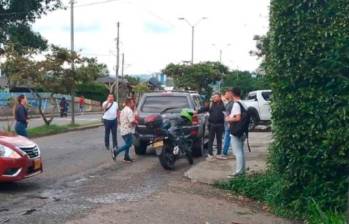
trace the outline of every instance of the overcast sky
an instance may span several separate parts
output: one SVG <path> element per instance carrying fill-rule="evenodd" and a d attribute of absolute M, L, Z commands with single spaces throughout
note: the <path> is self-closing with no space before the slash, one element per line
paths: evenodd
<path fill-rule="evenodd" d="M 231 68 L 254 71 L 259 65 L 257 58 L 249 55 L 249 51 L 255 49 L 255 43 L 252 36 L 265 34 L 268 29 L 269 0 L 77 0 L 75 12 L 75 45 L 77 50 L 81 50 L 82 56 L 97 57 L 99 61 L 107 64 L 111 73 L 115 73 L 115 50 L 116 22 L 120 21 L 121 44 L 120 48 L 125 54 L 125 74 L 144 74 L 158 72 L 170 62 L 178 63 L 190 60 L 191 56 L 191 27 L 183 21 L 178 20 L 178 17 L 185 17 L 193 24 L 203 17 L 208 17 L 196 26 L 195 37 L 195 62 L 206 61 L 219 61 L 219 48 L 223 49 L 222 62 Z M 70 10 L 58 10 L 43 17 L 34 24 L 34 29 L 39 32 L 51 43 L 70 48 Z M 68 6 L 68 0 L 62 1 Z"/>

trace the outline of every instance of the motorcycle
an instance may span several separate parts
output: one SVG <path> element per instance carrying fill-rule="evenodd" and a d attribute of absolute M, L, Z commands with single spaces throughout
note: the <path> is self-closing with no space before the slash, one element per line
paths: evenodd
<path fill-rule="evenodd" d="M 156 137 L 152 143 L 153 147 L 156 151 L 160 151 L 158 154 L 160 163 L 163 168 L 167 170 L 175 170 L 175 162 L 179 159 L 185 157 L 188 161 L 191 166 L 194 163 L 192 153 L 192 147 L 193 141 L 192 137 L 191 130 L 187 125 L 190 123 L 184 118 L 180 117 L 170 118 L 166 118 L 163 114 L 167 111 L 176 108 L 167 108 L 158 115 L 151 115 L 145 118 L 145 123 L 147 127 L 152 129 L 156 132 Z"/>

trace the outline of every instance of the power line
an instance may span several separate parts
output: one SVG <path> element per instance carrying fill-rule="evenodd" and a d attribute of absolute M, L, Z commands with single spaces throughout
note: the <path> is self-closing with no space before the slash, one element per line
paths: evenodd
<path fill-rule="evenodd" d="M 110 3 L 112 2 L 123 1 L 121 0 L 105 0 L 103 1 L 93 2 L 82 4 L 78 4 L 74 7 L 85 7 L 97 5 Z"/>

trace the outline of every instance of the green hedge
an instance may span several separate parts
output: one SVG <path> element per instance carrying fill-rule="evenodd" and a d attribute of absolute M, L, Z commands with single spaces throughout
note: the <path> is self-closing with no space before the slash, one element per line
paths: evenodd
<path fill-rule="evenodd" d="M 109 91 L 106 87 L 105 85 L 97 83 L 90 83 L 86 84 L 81 84 L 77 86 L 77 96 L 83 96 L 87 99 L 89 99 L 101 102 L 105 101 L 109 93 Z"/>
<path fill-rule="evenodd" d="M 270 167 L 279 177 L 272 187 L 271 202 L 273 206 L 295 211 L 295 215 L 304 216 L 311 198 L 317 203 L 320 209 L 344 212 L 347 202 L 349 163 L 349 17 L 349 7 L 348 0 L 271 0 L 271 24 L 269 53 L 266 60 L 267 66 L 267 72 L 271 78 L 273 94 L 272 114 L 273 118 L 274 143 L 270 150 Z"/>

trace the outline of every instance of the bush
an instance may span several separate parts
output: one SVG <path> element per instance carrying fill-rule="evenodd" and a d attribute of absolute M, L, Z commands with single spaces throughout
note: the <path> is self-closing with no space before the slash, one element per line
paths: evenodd
<path fill-rule="evenodd" d="M 267 66 L 267 74 L 270 75 L 273 93 L 272 111 L 274 135 L 274 142 L 270 152 L 270 163 L 272 171 L 278 174 L 280 178 L 273 184 L 270 201 L 273 207 L 294 211 L 294 214 L 301 217 L 306 215 L 309 200 L 312 198 L 317 202 L 319 209 L 326 211 L 331 210 L 341 212 L 345 211 L 347 200 L 349 164 L 349 85 L 348 81 L 349 61 L 349 5 L 347 0 L 311 0 L 307 1 L 271 0 L 271 19 L 270 44 L 266 60 Z"/>
<path fill-rule="evenodd" d="M 263 202 L 267 202 L 268 198 L 269 190 L 272 186 L 276 180 L 276 176 L 269 174 L 260 173 L 256 173 L 256 174 L 245 176 L 245 175 L 234 178 L 227 182 L 221 182 L 217 184 L 217 186 L 224 189 L 229 190 L 235 193 L 243 195 L 252 199 L 257 200 Z"/>

